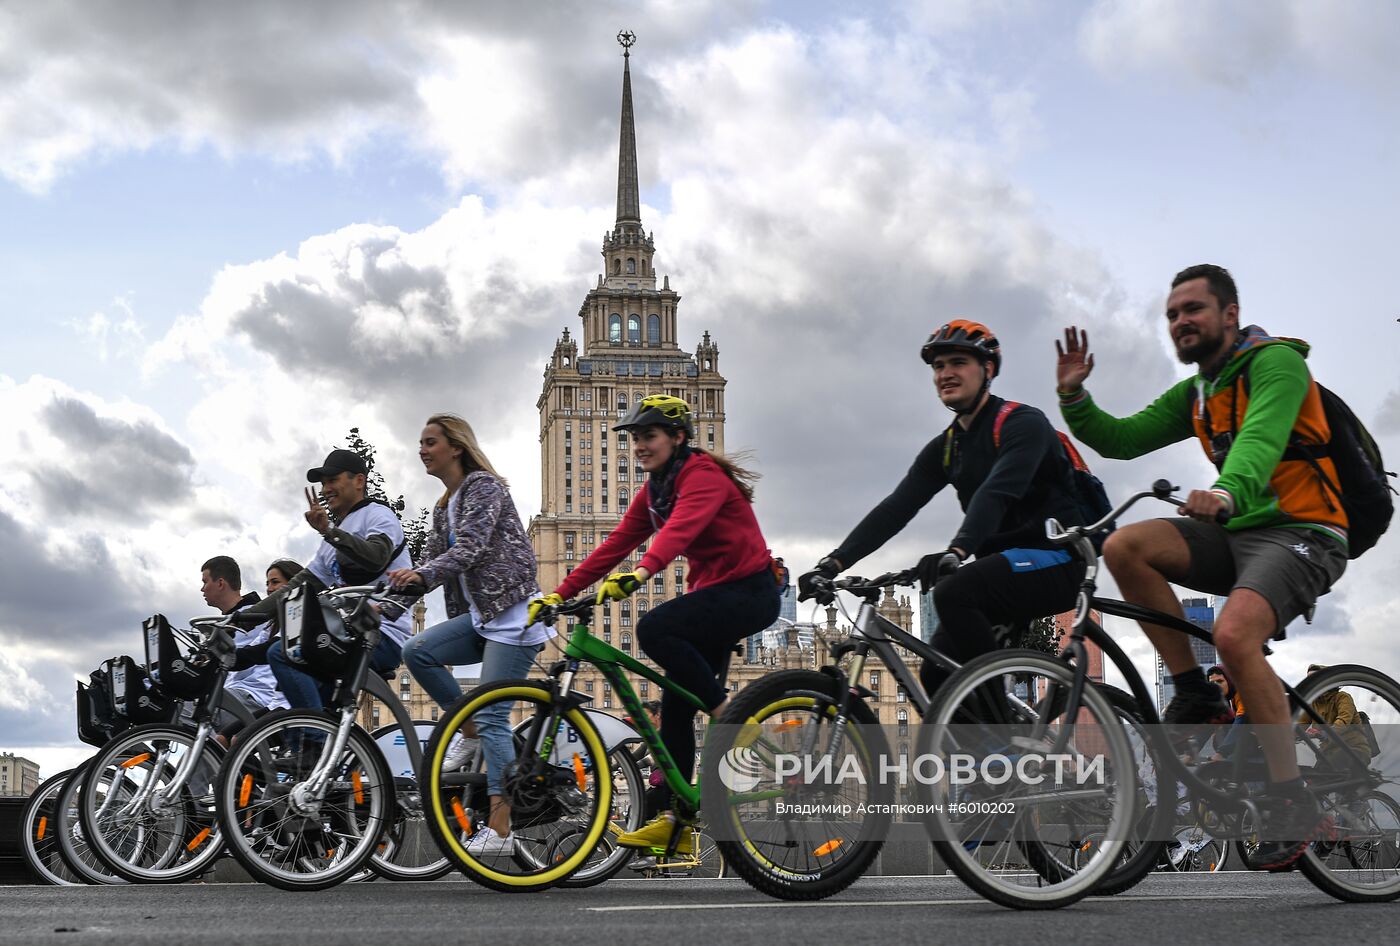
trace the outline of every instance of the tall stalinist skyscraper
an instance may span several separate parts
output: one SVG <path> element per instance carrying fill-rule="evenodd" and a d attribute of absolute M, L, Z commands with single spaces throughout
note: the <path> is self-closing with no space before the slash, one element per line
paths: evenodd
<path fill-rule="evenodd" d="M 548 592 L 618 524 L 634 492 L 645 483 L 645 474 L 634 462 L 627 432 L 613 432 L 610 425 L 645 395 L 660 393 L 684 398 L 695 412 L 696 444 L 714 451 L 724 451 L 724 378 L 718 373 L 719 350 L 706 331 L 693 354 L 681 349 L 677 318 L 679 296 L 664 276 L 658 289 L 654 236 L 642 229 L 630 65 L 631 33 L 623 33 L 624 61 L 615 223 L 602 242 L 603 271 L 580 305 L 578 338 L 566 327 L 553 348 L 539 398 L 542 481 L 541 512 L 531 520 L 528 531 L 539 562 L 539 584 Z M 635 624 L 650 607 L 684 592 L 684 562 L 678 559 L 626 601 L 611 603 L 596 615 L 595 634 L 638 658 Z M 614 708 L 614 701 L 600 675 L 589 672 L 580 677 L 596 708 Z M 644 700 L 660 697 L 643 681 L 638 688 Z M 627 559 L 613 570 L 629 570 L 635 563 Z"/>

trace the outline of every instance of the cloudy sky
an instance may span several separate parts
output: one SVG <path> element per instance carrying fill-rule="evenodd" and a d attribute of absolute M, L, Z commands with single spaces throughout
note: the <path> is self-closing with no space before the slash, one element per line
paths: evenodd
<path fill-rule="evenodd" d="M 72 680 L 106 655 L 137 649 L 144 614 L 198 615 L 198 565 L 213 553 L 233 553 L 256 575 L 276 556 L 308 556 L 312 537 L 300 517 L 303 472 L 357 424 L 378 447 L 390 488 L 420 506 L 436 495 L 413 450 L 421 419 L 444 408 L 470 418 L 527 516 L 539 507 L 538 397 L 544 360 L 600 270 L 599 243 L 613 216 L 621 58 L 613 34 L 631 28 L 644 225 L 656 234 L 658 267 L 683 296 L 679 320 L 687 348 L 711 331 L 728 381 L 728 446 L 754 451 L 761 523 L 776 552 L 803 567 L 831 548 L 947 422 L 916 351 L 933 326 L 959 315 L 985 319 L 1003 336 L 1008 367 L 996 390 L 1019 400 L 1051 402 L 1054 333 L 1068 322 L 1088 327 L 1099 361 L 1090 388 L 1110 410 L 1133 411 L 1184 373 L 1169 354 L 1160 313 L 1171 274 L 1189 263 L 1217 261 L 1237 274 L 1246 320 L 1313 341 L 1312 370 L 1347 398 L 1400 463 L 1393 222 L 1400 216 L 1399 9 L 1387 2 L 1128 0 L 1045 5 L 1015 0 L 871 4 L 722 2 L 106 4 L 0 2 L 0 536 L 0 744 L 55 766 L 73 757 Z M 1349 571 L 1311 629 L 1295 628 L 1276 661 L 1290 675 L 1314 659 L 1354 658 L 1400 672 L 1390 635 L 1400 623 L 1400 537 L 1390 536 Z M 1189 487 L 1210 482 L 1200 450 L 1186 443 L 1148 459 L 1094 465 L 1116 493 L 1167 475 Z M 903 566 L 945 543 L 957 524 L 952 497 L 942 497 L 861 571 Z"/>

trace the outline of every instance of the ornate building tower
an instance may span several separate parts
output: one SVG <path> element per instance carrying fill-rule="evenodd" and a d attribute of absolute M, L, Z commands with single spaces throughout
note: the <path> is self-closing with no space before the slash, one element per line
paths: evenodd
<path fill-rule="evenodd" d="M 580 305 L 578 337 L 565 327 L 545 368 L 543 387 L 539 397 L 542 486 L 541 510 L 527 528 L 539 562 L 539 585 L 548 592 L 617 525 L 645 475 L 633 460 L 629 435 L 611 430 L 611 424 L 647 394 L 662 393 L 684 398 L 694 410 L 698 446 L 724 451 L 724 379 L 719 373 L 719 350 L 706 332 L 693 354 L 681 349 L 677 318 L 679 298 L 664 275 L 658 282 L 654 237 L 642 228 L 630 70 L 631 32 L 617 37 L 624 48 L 616 217 L 613 228 L 602 237 L 603 271 Z M 609 604 L 596 618 L 595 633 L 624 651 L 640 657 L 635 635 L 636 622 L 650 607 L 684 592 L 685 562 L 677 560 L 626 601 Z M 585 672 L 580 681 L 598 709 L 618 708 L 600 675 Z M 659 697 L 642 681 L 638 690 L 644 700 Z M 635 563 L 627 559 L 613 570 L 629 570 Z"/>

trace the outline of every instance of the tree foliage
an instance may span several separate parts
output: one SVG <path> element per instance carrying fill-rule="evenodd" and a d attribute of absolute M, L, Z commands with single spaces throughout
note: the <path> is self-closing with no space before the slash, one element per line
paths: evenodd
<path fill-rule="evenodd" d="M 1058 627 L 1055 621 L 1055 617 L 1051 615 L 1037 618 L 1030 622 L 1021 638 L 1019 646 L 1052 655 L 1059 653 L 1063 633 Z"/>
<path fill-rule="evenodd" d="M 366 497 L 385 503 L 392 510 L 404 529 L 406 548 L 415 566 L 421 564 L 428 528 L 428 510 L 422 507 L 416 514 L 405 518 L 406 502 L 402 494 L 390 500 L 382 472 L 376 468 L 375 457 L 378 450 L 362 436 L 358 427 L 351 427 L 346 438 L 346 447 L 364 459 L 368 473 L 366 477 Z"/>

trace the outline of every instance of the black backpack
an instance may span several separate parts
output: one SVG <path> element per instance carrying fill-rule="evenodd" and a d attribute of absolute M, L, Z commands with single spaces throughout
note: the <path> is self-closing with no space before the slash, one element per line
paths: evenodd
<path fill-rule="evenodd" d="M 1283 455 L 1283 459 L 1301 459 L 1310 464 L 1324 484 L 1339 500 L 1348 517 L 1348 553 L 1350 559 L 1356 559 L 1374 546 L 1387 529 L 1393 514 L 1394 506 L 1392 496 L 1396 493 L 1387 480 L 1397 474 L 1386 470 L 1376 441 L 1345 402 L 1325 386 L 1317 384 L 1331 436 L 1329 443 L 1322 445 L 1303 444 L 1295 434 Z M 1327 476 L 1318 461 L 1323 456 L 1331 458 L 1337 473 L 1337 483 Z"/>
<path fill-rule="evenodd" d="M 1396 492 L 1386 479 L 1397 474 L 1386 470 L 1379 448 L 1374 439 L 1346 403 L 1329 389 L 1316 381 L 1331 438 L 1327 444 L 1307 444 L 1294 432 L 1280 460 L 1301 460 L 1312 467 L 1324 487 L 1324 498 L 1333 509 L 1330 493 L 1339 501 L 1348 518 L 1348 558 L 1356 559 L 1374 546 L 1387 529 L 1393 514 L 1393 496 Z M 1337 474 L 1337 482 L 1327 475 L 1319 462 L 1323 456 L 1331 459 Z M 1243 385 L 1247 396 L 1250 389 L 1247 366 L 1235 383 Z M 1232 423 L 1237 412 L 1232 408 L 1231 443 L 1238 434 Z M 1215 458 L 1217 468 L 1224 465 L 1224 452 Z"/>
<path fill-rule="evenodd" d="M 1093 474 L 1068 435 L 1055 428 L 1062 452 L 1071 470 L 1072 498 L 1082 519 L 1081 525 L 1089 525 L 1098 521 L 1108 514 L 1113 508 L 1102 482 Z M 1022 406 L 1019 402 L 1004 401 L 993 422 L 992 432 L 994 449 L 999 450 L 1002 429 L 1007 418 L 1011 412 Z M 1107 531 L 1098 533 L 1092 538 L 1096 548 L 1101 548 L 1102 543 L 1114 527 L 1111 523 Z"/>
<path fill-rule="evenodd" d="M 1374 758 L 1380 755 L 1380 746 L 1368 714 L 1364 711 L 1358 711 L 1358 718 L 1367 742 L 1371 758 Z"/>

